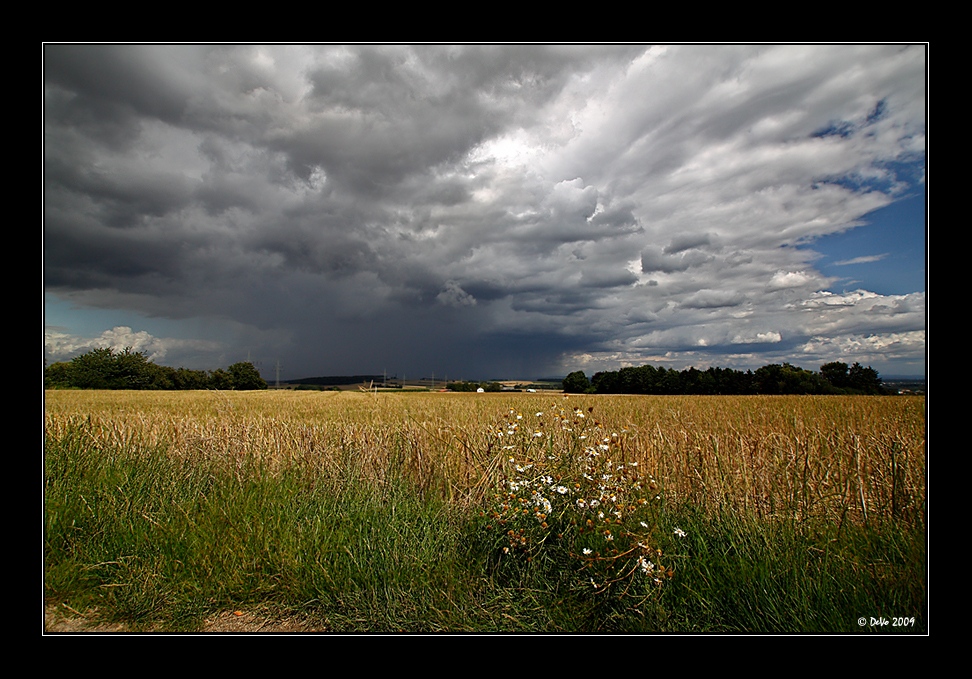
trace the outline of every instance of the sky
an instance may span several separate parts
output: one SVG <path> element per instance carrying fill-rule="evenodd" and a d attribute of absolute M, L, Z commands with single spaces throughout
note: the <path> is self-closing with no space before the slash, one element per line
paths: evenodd
<path fill-rule="evenodd" d="M 832 360 L 870 365 L 882 375 L 925 375 L 927 230 L 926 183 L 927 45 L 44 45 L 43 250 L 45 362 L 63 361 L 98 347 L 133 348 L 160 364 L 210 370 L 250 359 L 267 379 L 360 374 L 458 379 L 528 379 L 639 366 L 753 369 L 784 361 L 813 371 Z"/>

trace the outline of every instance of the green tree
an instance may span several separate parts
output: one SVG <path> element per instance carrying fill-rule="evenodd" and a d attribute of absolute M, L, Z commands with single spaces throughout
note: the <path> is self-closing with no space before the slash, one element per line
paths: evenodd
<path fill-rule="evenodd" d="M 54 373 L 60 378 L 68 377 L 71 386 L 89 389 L 135 389 L 162 388 L 166 385 L 155 364 L 150 362 L 142 352 L 134 351 L 130 346 L 121 351 L 108 348 L 95 349 L 72 359 L 67 370 Z"/>
<path fill-rule="evenodd" d="M 830 387 L 820 376 L 812 372 L 787 363 L 763 366 L 754 373 L 754 383 L 758 394 L 818 394 L 827 393 Z"/>
<path fill-rule="evenodd" d="M 115 352 L 111 366 L 110 388 L 117 389 L 142 389 L 159 388 L 156 379 L 160 375 L 156 365 L 148 360 L 144 353 L 133 351 L 131 347 L 126 347 L 122 352 Z"/>
<path fill-rule="evenodd" d="M 447 383 L 447 388 L 453 391 L 460 392 L 475 392 L 480 385 L 475 382 L 462 381 L 458 382 Z"/>
<path fill-rule="evenodd" d="M 186 390 L 192 390 L 207 389 L 209 386 L 209 377 L 205 371 L 201 370 L 193 370 L 181 367 L 173 371 L 171 379 L 175 389 Z"/>
<path fill-rule="evenodd" d="M 856 362 L 850 367 L 848 374 L 848 382 L 851 389 L 858 392 L 866 394 L 882 394 L 886 393 L 877 371 L 869 366 L 865 368 L 860 363 Z"/>
<path fill-rule="evenodd" d="M 233 389 L 232 375 L 223 369 L 217 369 L 209 373 L 208 388 L 218 390 L 229 390 Z"/>
<path fill-rule="evenodd" d="M 44 373 L 44 385 L 46 389 L 57 388 L 67 388 L 73 386 L 71 366 L 70 362 L 57 362 L 46 367 Z"/>
<path fill-rule="evenodd" d="M 848 366 L 846 363 L 834 361 L 820 366 L 820 374 L 825 379 L 834 387 L 838 389 L 842 389 L 849 386 L 848 371 Z"/>
<path fill-rule="evenodd" d="M 592 389 L 595 393 L 618 393 L 619 389 L 618 384 L 618 371 L 603 371 L 595 373 L 591 379 Z"/>
<path fill-rule="evenodd" d="M 567 393 L 589 393 L 591 390 L 591 383 L 583 371 L 576 371 L 567 375 L 562 383 L 563 391 Z"/>
<path fill-rule="evenodd" d="M 109 348 L 102 348 L 93 350 L 81 355 L 77 356 L 71 360 L 70 370 L 72 386 L 84 389 L 106 389 L 111 388 L 110 381 L 113 377 L 113 369 L 112 365 L 114 358 L 113 350 Z"/>
<path fill-rule="evenodd" d="M 232 365 L 228 368 L 232 381 L 232 388 L 236 390 L 252 390 L 267 389 L 267 384 L 261 376 L 253 364 L 249 362 L 239 362 Z"/>

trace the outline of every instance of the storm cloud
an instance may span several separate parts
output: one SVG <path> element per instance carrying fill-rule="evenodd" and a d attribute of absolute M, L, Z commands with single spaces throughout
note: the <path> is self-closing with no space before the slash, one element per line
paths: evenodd
<path fill-rule="evenodd" d="M 720 46 L 474 46 L 46 45 L 44 49 L 44 280 L 47 299 L 70 303 L 77 313 L 111 310 L 132 315 L 129 323 L 85 339 L 62 323 L 46 334 L 50 360 L 63 360 L 85 346 L 126 338 L 168 364 L 210 368 L 250 357 L 283 365 L 285 376 L 381 372 L 464 377 L 529 377 L 652 362 L 678 367 L 716 365 L 746 368 L 784 360 L 813 369 L 830 360 L 859 361 L 893 372 L 921 372 L 924 359 L 924 288 L 899 296 L 866 289 L 840 290 L 816 268 L 815 241 L 859 227 L 864 216 L 915 192 L 924 180 L 926 51 L 922 45 Z M 159 319 L 208 331 L 179 341 L 146 337 L 138 319 Z M 875 261 L 885 252 L 848 252 L 844 260 Z"/>

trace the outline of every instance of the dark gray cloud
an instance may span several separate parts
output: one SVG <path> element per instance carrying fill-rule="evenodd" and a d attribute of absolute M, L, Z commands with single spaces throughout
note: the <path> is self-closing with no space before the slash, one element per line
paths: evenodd
<path fill-rule="evenodd" d="M 712 309 L 724 307 L 732 307 L 740 305 L 745 301 L 745 297 L 736 291 L 731 291 L 709 290 L 705 289 L 692 294 L 685 298 L 681 303 L 685 308 L 706 309 Z"/>
<path fill-rule="evenodd" d="M 922 46 L 230 46 L 46 45 L 45 52 L 45 291 L 82 309 L 118 309 L 140 317 L 206 322 L 219 339 L 195 345 L 173 343 L 164 360 L 178 363 L 180 346 L 202 361 L 201 346 L 221 357 L 244 351 L 282 362 L 288 375 L 388 370 L 473 376 L 523 369 L 528 375 L 660 360 L 679 367 L 715 359 L 745 366 L 788 351 L 848 360 L 869 331 L 887 337 L 900 361 L 920 362 L 924 354 L 924 295 L 829 300 L 811 248 L 814 239 L 854 227 L 872 209 L 893 203 L 904 181 L 893 172 L 894 162 L 924 162 L 924 58 Z M 85 347 L 59 328 L 49 347 Z M 149 346 L 132 319 L 131 330 L 86 339 L 135 336 Z"/>

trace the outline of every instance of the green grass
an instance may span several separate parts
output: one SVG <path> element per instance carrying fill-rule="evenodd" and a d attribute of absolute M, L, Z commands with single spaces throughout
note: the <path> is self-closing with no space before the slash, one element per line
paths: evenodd
<path fill-rule="evenodd" d="M 407 474 L 407 442 L 400 439 L 380 483 L 356 466 L 353 448 L 338 467 L 315 466 L 302 457 L 270 467 L 252 455 L 189 458 L 170 454 L 163 445 L 145 446 L 136 437 L 114 442 L 96 438 L 82 419 L 46 440 L 45 584 L 47 599 L 80 610 L 97 609 L 104 621 L 123 622 L 132 629 L 195 630 L 212 613 L 249 607 L 312 619 L 325 629 L 336 631 L 623 632 L 927 632 L 924 525 L 919 519 L 850 524 L 712 512 L 661 503 L 653 509 L 653 547 L 663 548 L 665 564 L 675 572 L 659 587 L 620 559 L 599 571 L 577 554 L 601 534 L 579 531 L 566 509 L 543 530 L 531 517 L 525 524 L 533 541 L 529 550 L 505 552 L 507 524 L 500 526 L 480 505 L 449 502 L 444 492 L 428 492 Z M 916 625 L 903 628 L 858 626 L 858 617 L 916 617 Z M 612 587 L 590 585 L 591 578 L 619 577 Z M 681 540 L 673 535 L 676 525 L 688 534 Z"/>
<path fill-rule="evenodd" d="M 832 525 L 788 520 L 758 521 L 732 516 L 709 518 L 688 514 L 684 522 L 688 530 L 687 546 L 690 557 L 666 593 L 670 627 L 687 631 L 807 633 L 859 632 L 906 633 L 927 632 L 925 577 L 925 536 L 921 526 L 887 525 L 882 527 L 854 526 L 837 533 Z M 893 629 L 870 626 L 870 618 L 915 617 L 914 625 Z M 862 615 L 869 620 L 863 627 L 857 623 Z"/>
<path fill-rule="evenodd" d="M 312 611 L 335 627 L 351 629 L 432 629 L 453 621 L 437 620 L 436 605 L 444 606 L 455 583 L 458 525 L 440 501 L 421 501 L 394 481 L 377 493 L 351 478 L 335 479 L 299 466 L 273 471 L 246 457 L 233 466 L 220 462 L 180 461 L 161 450 L 104 450 L 91 446 L 80 427 L 60 440 L 47 442 L 46 527 L 46 593 L 80 611 L 95 606 L 108 618 L 135 626 L 191 629 L 212 611 L 267 604 L 282 611 Z"/>

